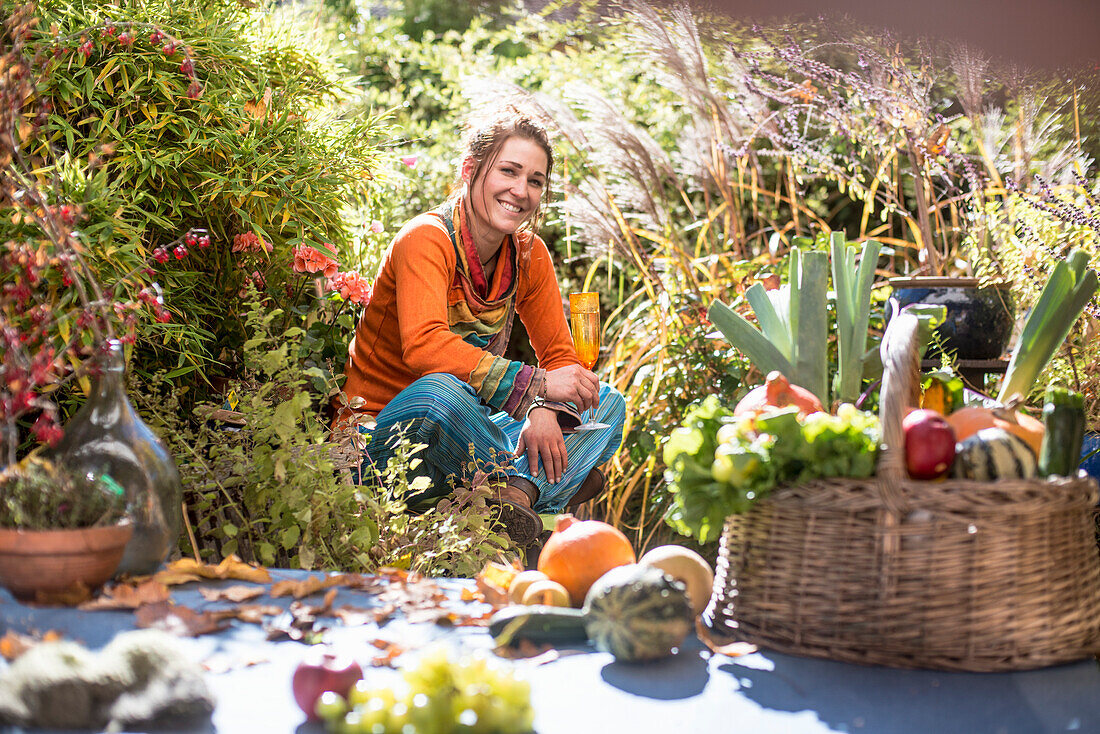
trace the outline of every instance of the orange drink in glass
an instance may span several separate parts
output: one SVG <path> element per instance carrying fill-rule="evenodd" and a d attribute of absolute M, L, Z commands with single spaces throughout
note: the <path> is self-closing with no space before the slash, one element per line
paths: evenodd
<path fill-rule="evenodd" d="M 570 293 L 570 317 L 572 337 L 577 354 L 585 368 L 591 370 L 597 360 L 600 343 L 600 319 L 598 293 L 592 292 Z"/>
<path fill-rule="evenodd" d="M 600 318 L 598 293 L 592 292 L 570 293 L 570 318 L 572 338 L 577 355 L 586 369 L 591 370 L 597 361 L 600 342 Z M 591 419 L 577 426 L 574 430 L 582 431 L 609 428 L 608 424 L 596 422 Z"/>

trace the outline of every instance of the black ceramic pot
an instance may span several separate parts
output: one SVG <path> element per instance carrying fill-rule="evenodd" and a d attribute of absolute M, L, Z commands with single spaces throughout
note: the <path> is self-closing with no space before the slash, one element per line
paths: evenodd
<path fill-rule="evenodd" d="M 893 295 L 902 307 L 915 303 L 947 306 L 946 321 L 936 330 L 945 351 L 961 360 L 989 360 L 1001 357 L 1008 345 L 1014 321 L 1014 302 L 1008 284 L 980 286 L 977 278 L 925 277 L 891 278 L 889 282 L 893 289 Z M 927 356 L 934 356 L 940 352 L 931 347 Z"/>

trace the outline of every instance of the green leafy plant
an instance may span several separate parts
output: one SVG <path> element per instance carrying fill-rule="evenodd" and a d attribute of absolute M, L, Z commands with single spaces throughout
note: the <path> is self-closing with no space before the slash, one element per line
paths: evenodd
<path fill-rule="evenodd" d="M 126 503 L 123 488 L 107 475 L 82 477 L 71 475 L 55 463 L 32 455 L 0 472 L 0 527 L 31 530 L 69 529 L 105 526 L 117 523 L 126 516 Z"/>
<path fill-rule="evenodd" d="M 317 376 L 298 359 L 304 332 L 298 325 L 278 330 L 283 314 L 264 305 L 253 288 L 246 319 L 252 336 L 244 347 L 246 377 L 230 385 L 236 401 L 235 426 L 215 419 L 190 421 L 181 408 L 178 391 L 156 378 L 135 393 L 135 401 L 151 426 L 166 439 L 180 467 L 191 526 L 184 550 L 192 554 L 222 556 L 234 553 L 247 560 L 278 566 L 370 571 L 389 564 L 426 573 L 471 573 L 512 547 L 490 522 L 485 502 L 489 489 L 459 488 L 452 497 L 422 515 L 412 516 L 398 499 L 413 480 L 417 448 L 404 441 L 387 467 L 369 470 L 360 485 L 347 470 L 338 470 L 335 458 L 339 443 L 355 437 L 332 432 L 315 405 L 309 382 Z"/>
<path fill-rule="evenodd" d="M 291 276 L 292 248 L 302 245 L 347 255 L 354 237 L 346 215 L 349 207 L 370 206 L 374 169 L 386 131 L 377 115 L 341 116 L 339 106 L 352 92 L 349 78 L 315 48 L 307 25 L 288 9 L 271 11 L 234 0 L 163 0 L 117 4 L 50 0 L 37 5 L 38 22 L 28 41 L 28 52 L 42 60 L 43 74 L 36 93 L 51 108 L 28 155 L 47 145 L 63 146 L 67 155 L 39 172 L 67 184 L 61 194 L 81 212 L 86 256 L 102 282 L 113 287 L 119 275 L 156 259 L 155 277 L 163 288 L 170 318 L 142 322 L 133 365 L 147 375 L 163 368 L 170 380 L 191 388 L 186 401 L 195 402 L 210 382 L 239 370 L 246 326 L 238 293 L 247 279 L 281 299 Z M 206 236 L 176 242 L 185 232 L 203 229 Z M 90 161 L 97 163 L 91 175 L 77 175 Z M 5 13 L 18 3 L 3 0 Z"/>
<path fill-rule="evenodd" d="M 711 304 L 707 314 L 733 346 L 744 353 L 763 374 L 778 370 L 793 383 L 811 390 L 827 406 L 840 402 L 854 402 L 861 393 L 865 368 L 872 290 L 880 244 L 872 239 L 864 243 L 857 270 L 855 249 L 849 246 L 842 233 L 830 233 L 828 237 L 830 252 L 810 251 L 803 253 L 800 247 L 793 247 L 789 255 L 789 282 L 769 291 L 758 282 L 746 289 L 745 298 L 753 308 L 759 328 L 719 300 Z M 831 262 L 835 316 L 837 368 L 829 368 L 830 321 L 827 311 L 828 262 Z M 796 237 L 799 246 L 813 246 L 813 241 Z"/>
<path fill-rule="evenodd" d="M 1056 263 L 1044 288 L 1024 323 L 1023 330 L 1012 352 L 1009 364 L 997 399 L 1003 403 L 1014 395 L 1028 396 L 1034 390 L 1036 381 L 1053 355 L 1062 347 L 1073 326 L 1100 286 L 1096 272 L 1087 268 L 1089 254 L 1076 248 L 1065 260 Z"/>
<path fill-rule="evenodd" d="M 746 290 L 745 297 L 751 305 L 761 328 L 756 328 L 742 316 L 720 301 L 713 302 L 708 310 L 709 318 L 734 346 L 744 352 L 759 370 L 766 374 L 777 369 L 792 382 L 813 392 L 823 404 L 829 404 L 827 357 L 828 323 L 827 310 L 828 256 L 825 252 L 813 251 L 804 252 L 795 246 L 788 256 L 789 282 L 769 291 L 757 282 Z"/>
<path fill-rule="evenodd" d="M 868 477 L 874 472 L 880 434 L 877 416 L 857 409 L 850 403 L 840 405 L 836 416 L 819 412 L 800 418 L 798 408 L 775 409 L 758 416 L 738 418 L 713 395 L 690 408 L 682 424 L 671 432 L 663 452 L 674 502 L 666 520 L 679 532 L 705 542 L 716 541 L 729 514 L 742 513 L 783 483 L 796 483 L 819 477 Z"/>

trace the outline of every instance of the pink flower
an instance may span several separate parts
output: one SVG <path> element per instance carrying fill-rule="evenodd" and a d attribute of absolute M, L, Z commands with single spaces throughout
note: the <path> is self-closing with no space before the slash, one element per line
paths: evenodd
<path fill-rule="evenodd" d="M 313 273 L 322 272 L 325 277 L 332 278 L 337 275 L 338 267 L 337 261 L 325 255 L 315 248 L 307 246 L 300 246 L 293 249 L 294 262 L 293 266 L 294 272 L 305 273 Z"/>
<path fill-rule="evenodd" d="M 248 232 L 241 234 L 235 235 L 231 252 L 272 252 L 272 246 L 254 233 Z"/>
<path fill-rule="evenodd" d="M 354 271 L 349 271 L 335 274 L 328 282 L 328 289 L 338 291 L 344 299 L 356 304 L 365 305 L 370 301 L 372 294 L 372 282 Z"/>
<path fill-rule="evenodd" d="M 380 233 L 384 231 L 384 227 L 383 223 L 379 220 L 373 220 L 371 223 L 369 228 L 371 232 L 376 233 Z"/>
<path fill-rule="evenodd" d="M 399 160 L 406 166 L 410 168 L 415 167 L 418 161 L 418 156 L 404 156 Z"/>

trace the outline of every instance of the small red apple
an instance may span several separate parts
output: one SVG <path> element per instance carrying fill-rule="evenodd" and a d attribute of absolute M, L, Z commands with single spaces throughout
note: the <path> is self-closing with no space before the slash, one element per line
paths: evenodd
<path fill-rule="evenodd" d="M 310 648 L 295 670 L 292 679 L 293 694 L 298 705 L 311 721 L 318 720 L 315 710 L 316 702 L 324 692 L 331 691 L 345 697 L 356 682 L 363 678 L 363 672 L 359 664 L 349 657 L 340 654 L 327 647 L 318 645 Z"/>
<path fill-rule="evenodd" d="M 906 466 L 909 476 L 915 479 L 926 480 L 936 479 L 946 475 L 954 462 L 956 438 L 952 428 L 942 415 L 935 411 L 926 409 L 917 409 L 908 414 L 902 422 L 905 439 Z"/>

